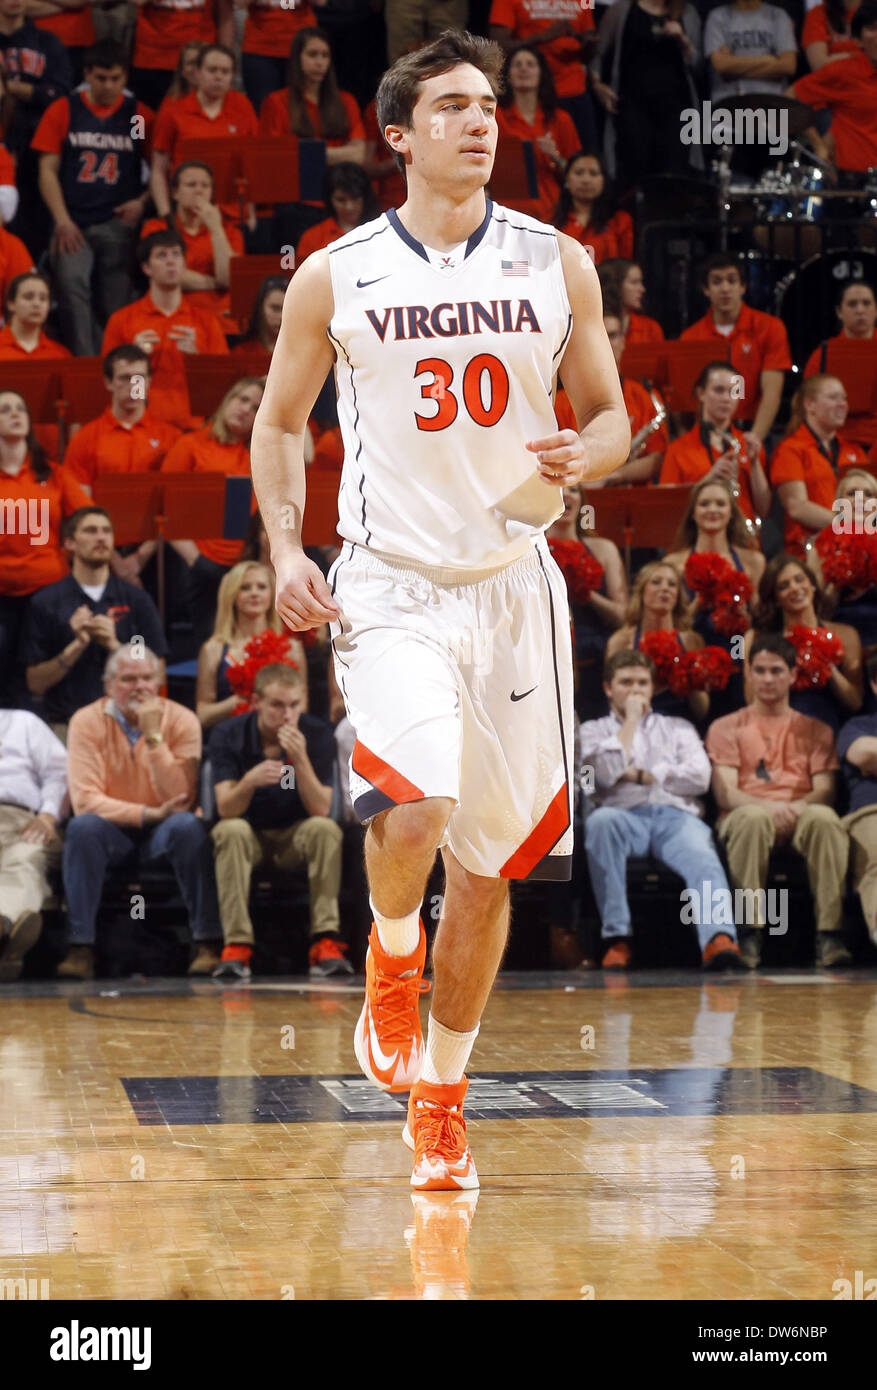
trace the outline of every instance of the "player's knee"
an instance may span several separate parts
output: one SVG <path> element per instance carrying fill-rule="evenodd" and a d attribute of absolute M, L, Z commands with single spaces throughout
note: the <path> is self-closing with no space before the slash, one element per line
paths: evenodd
<path fill-rule="evenodd" d="M 382 829 L 384 846 L 395 853 L 415 855 L 428 854 L 435 851 L 442 837 L 454 803 L 447 798 L 428 798 L 421 801 L 398 805 L 387 813 Z"/>

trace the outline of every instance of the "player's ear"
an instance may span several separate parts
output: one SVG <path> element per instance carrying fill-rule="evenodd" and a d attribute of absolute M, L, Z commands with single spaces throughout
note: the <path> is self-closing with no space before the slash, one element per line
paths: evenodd
<path fill-rule="evenodd" d="M 410 152 L 409 139 L 411 132 L 400 126 L 388 125 L 384 131 L 385 139 L 394 153 L 404 156 Z"/>

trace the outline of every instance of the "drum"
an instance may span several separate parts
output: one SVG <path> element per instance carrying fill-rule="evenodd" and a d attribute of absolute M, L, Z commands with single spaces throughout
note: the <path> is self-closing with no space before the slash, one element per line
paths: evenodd
<path fill-rule="evenodd" d="M 839 327 L 834 305 L 834 298 L 840 283 L 863 280 L 877 290 L 877 251 L 870 249 L 829 251 L 812 257 L 784 278 L 777 287 L 777 311 L 788 331 L 793 360 L 802 366 L 821 340 L 835 336 Z"/>
<path fill-rule="evenodd" d="M 777 259 L 801 261 L 823 250 L 822 233 L 818 225 L 825 219 L 828 209 L 827 202 L 818 196 L 824 186 L 822 170 L 807 168 L 795 159 L 774 164 L 764 171 L 754 189 L 754 239 L 760 250 Z"/>

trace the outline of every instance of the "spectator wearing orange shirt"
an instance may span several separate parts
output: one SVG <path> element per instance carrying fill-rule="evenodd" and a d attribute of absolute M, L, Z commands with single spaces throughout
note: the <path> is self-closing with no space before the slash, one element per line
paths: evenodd
<path fill-rule="evenodd" d="M 207 43 L 201 51 L 197 59 L 196 90 L 166 108 L 157 117 L 153 137 L 153 150 L 150 186 L 158 216 L 167 217 L 172 208 L 169 173 L 179 161 L 179 146 L 185 140 L 221 140 L 227 143 L 231 137 L 238 138 L 257 134 L 259 129 L 256 115 L 249 101 L 242 93 L 232 90 L 235 67 L 234 50 L 222 45 Z M 248 225 L 255 228 L 255 210 L 248 204 L 246 215 Z M 237 215 L 237 207 L 227 204 L 223 209 L 230 218 Z"/>
<path fill-rule="evenodd" d="M 770 489 L 765 472 L 763 447 L 751 451 L 746 435 L 732 425 L 737 402 L 734 393 L 738 377 L 731 365 L 718 361 L 705 365 L 693 388 L 698 404 L 698 418 L 693 428 L 670 444 L 666 451 L 659 479 L 660 484 L 691 484 L 707 476 L 723 479 L 730 484 L 741 509 L 750 522 L 767 515 L 770 507 Z"/>
<path fill-rule="evenodd" d="M 17 237 L 8 232 L 0 224 L 0 312 L 4 312 L 6 303 L 13 281 L 24 274 L 35 270 L 33 258 L 24 243 Z"/>
<path fill-rule="evenodd" d="M 50 310 L 50 286 L 47 278 L 32 270 L 16 277 L 9 286 L 6 302 L 6 325 L 0 332 L 0 361 L 24 361 L 68 359 L 71 355 L 65 347 L 46 336 L 42 330 Z"/>
<path fill-rule="evenodd" d="M 842 382 L 831 376 L 818 374 L 807 379 L 794 395 L 787 434 L 772 454 L 770 469 L 771 483 L 778 491 L 785 515 L 785 551 L 803 556 L 806 542 L 831 522 L 839 467 L 865 463 L 865 455 L 858 446 L 840 436 L 847 414 L 847 398 Z"/>
<path fill-rule="evenodd" d="M 806 12 L 801 35 L 801 47 L 805 54 L 810 70 L 814 72 L 819 70 L 830 60 L 860 52 L 860 42 L 851 35 L 851 22 L 859 6 L 859 0 L 850 5 L 844 5 L 843 0 L 827 0 L 826 4 L 818 4 Z"/>
<path fill-rule="evenodd" d="M 834 340 L 823 340 L 808 358 L 804 371 L 805 379 L 826 371 L 828 347 L 831 341 L 844 340 L 870 341 L 874 339 L 877 322 L 877 301 L 873 288 L 865 281 L 847 281 L 840 284 L 836 293 L 835 306 L 841 330 Z M 852 412 L 847 416 L 846 431 L 849 438 L 867 450 L 877 441 L 877 416 L 869 412 Z"/>
<path fill-rule="evenodd" d="M 310 228 L 303 234 L 296 251 L 296 264 L 300 265 L 312 253 L 329 245 L 351 230 L 380 216 L 380 209 L 369 178 L 361 166 L 353 163 L 341 163 L 331 167 L 326 174 L 326 208 L 330 215 L 323 221 Z"/>
<path fill-rule="evenodd" d="M 366 153 L 363 167 L 375 185 L 381 209 L 398 208 L 407 198 L 407 187 L 404 173 L 399 169 L 395 158 L 389 150 L 378 127 L 376 104 L 374 98 L 367 106 L 363 114 L 363 121 L 366 137 Z"/>
<path fill-rule="evenodd" d="M 132 289 L 131 254 L 148 195 L 143 178 L 143 160 L 148 148 L 152 125 L 152 112 L 125 90 L 128 63 L 122 46 L 107 39 L 91 46 L 84 55 L 85 84 L 52 104 L 43 115 L 31 145 L 39 154 L 39 190 L 53 221 L 52 264 L 58 295 L 63 338 L 76 355 L 96 355 L 105 323 L 113 311 L 130 300 Z"/>
<path fill-rule="evenodd" d="M 236 0 L 236 5 L 247 10 L 242 42 L 242 78 L 245 91 L 257 114 L 267 96 L 285 86 L 287 64 L 291 43 L 299 29 L 316 26 L 317 20 L 309 0 L 300 0 L 293 6 L 279 6 L 275 0 Z M 313 0 L 314 6 L 321 7 L 326 4 L 326 0 Z"/>
<path fill-rule="evenodd" d="M 134 88 L 145 103 L 156 111 L 166 94 L 174 75 L 182 45 L 194 41 L 210 44 L 215 42 L 230 47 L 234 39 L 233 0 L 184 0 L 139 0 L 132 58 L 132 80 Z"/>
<path fill-rule="evenodd" d="M 838 59 L 799 79 L 788 89 L 786 94 L 819 110 L 829 109 L 831 115 L 831 137 L 834 147 L 833 161 L 838 169 L 850 173 L 862 173 L 877 164 L 877 5 L 871 0 L 864 0 L 851 21 L 851 35 L 860 41 L 862 51 Z M 810 139 L 816 153 L 823 158 L 831 158 L 831 152 L 823 139 L 811 135 Z"/>
<path fill-rule="evenodd" d="M 111 401 L 101 415 L 83 425 L 71 438 L 64 456 L 64 470 L 91 494 L 98 476 L 137 473 L 159 469 L 166 454 L 180 436 L 180 430 L 151 413 L 148 407 L 151 366 L 148 354 L 136 344 L 126 343 L 114 348 L 102 361 L 102 375 Z M 122 573 L 122 577 L 132 580 L 139 574 L 142 564 L 131 573 Z M 148 541 L 143 548 L 149 547 L 147 559 L 155 544 Z"/>
<path fill-rule="evenodd" d="M 663 404 L 660 397 L 655 393 L 657 404 L 641 381 L 621 375 L 621 360 L 626 344 L 621 311 L 616 301 L 608 298 L 604 302 L 603 322 L 618 367 L 624 401 L 630 424 L 632 441 L 644 427 L 652 422 Z M 648 483 L 659 473 L 669 441 L 666 423 L 661 423 L 655 431 L 645 437 L 632 451 L 627 462 L 603 479 L 588 483 L 588 490 L 594 487 Z"/>
<path fill-rule="evenodd" d="M 4 526 L 0 551 L 0 679 L 3 683 L 3 703 L 27 707 L 23 669 L 18 659 L 19 634 L 27 601 L 33 592 L 64 577 L 69 569 L 61 541 L 62 521 L 90 500 L 87 493 L 56 464 L 49 462 L 33 432 L 29 409 L 24 398 L 16 391 L 0 390 L 0 517 Z"/>
<path fill-rule="evenodd" d="M 211 422 L 196 432 L 183 436 L 169 451 L 162 464 L 162 472 L 196 472 L 221 473 L 227 476 L 250 476 L 249 442 L 255 417 L 263 394 L 264 378 L 241 378 L 226 394 Z M 222 577 L 240 558 L 243 542 L 218 538 L 171 541 L 172 546 L 189 566 L 191 607 L 193 616 L 193 635 L 199 649 L 213 630 L 217 593 Z"/>
<path fill-rule="evenodd" d="M 182 45 L 180 49 L 176 67 L 165 95 L 157 109 L 157 116 L 184 98 L 197 90 L 198 59 L 206 45 L 202 40 L 192 40 Z"/>
<path fill-rule="evenodd" d="M 260 113 L 259 129 L 262 135 L 294 136 L 300 139 L 325 141 L 327 165 L 345 162 L 364 163 L 366 150 L 366 135 L 358 105 L 352 94 L 339 89 L 332 59 L 329 34 L 318 26 L 308 26 L 298 31 L 291 44 L 287 69 L 286 86 L 267 97 Z M 322 203 L 303 200 L 297 203 L 278 205 L 274 236 L 283 244 L 296 245 L 303 231 L 322 219 Z"/>
<path fill-rule="evenodd" d="M 267 372 L 280 329 L 285 294 L 289 282 L 287 276 L 266 276 L 260 285 L 244 339 L 232 349 L 232 355 L 255 355 L 261 352 L 265 354 L 265 372 Z"/>
<path fill-rule="evenodd" d="M 596 144 L 596 127 L 593 107 L 588 90 L 584 63 L 585 51 L 593 40 L 595 25 L 591 7 L 581 5 L 578 0 L 493 0 L 489 14 L 489 34 L 508 51 L 524 39 L 529 46 L 542 48 L 553 78 L 560 106 L 571 116 L 578 131 L 580 147 L 590 148 Z"/>
<path fill-rule="evenodd" d="M 607 259 L 620 256 L 620 246 L 616 229 L 630 223 L 630 241 L 632 245 L 632 223 L 628 213 L 621 212 L 611 215 L 612 200 L 602 160 L 599 155 L 579 150 L 570 157 L 565 168 L 560 198 L 552 221 L 565 233 L 584 245 L 597 266 Z"/>
<path fill-rule="evenodd" d="M 533 200 L 519 203 L 509 201 L 508 205 L 527 212 L 543 221 L 551 221 L 558 201 L 566 161 L 579 147 L 578 133 L 570 117 L 559 109 L 551 72 L 543 55 L 536 49 L 522 45 L 506 57 L 496 115 L 501 150 L 504 136 L 533 142 L 539 199 L 534 207 Z"/>
<path fill-rule="evenodd" d="M 50 4 L 48 0 L 37 0 L 37 4 L 30 3 L 26 9 L 37 27 L 51 32 L 63 43 L 70 64 L 74 89 L 81 82 L 83 74 L 83 57 L 86 49 L 94 43 L 97 38 L 91 12 L 93 0 L 58 0 L 58 4 Z"/>
<path fill-rule="evenodd" d="M 170 226 L 183 241 L 186 267 L 181 287 L 189 303 L 220 317 L 228 315 L 230 307 L 229 289 L 231 257 L 244 254 L 244 241 L 239 229 L 213 202 L 214 180 L 210 165 L 197 161 L 187 161 L 174 168 L 170 182 L 173 210 L 167 219 L 147 219 L 141 230 L 141 238 Z M 236 331 L 233 321 L 229 319 L 222 325 L 226 332 Z"/>
<path fill-rule="evenodd" d="M 122 344 L 133 343 L 149 353 L 152 372 L 152 409 L 156 415 L 184 430 L 192 425 L 183 354 L 228 353 L 227 341 L 216 319 L 204 310 L 187 303 L 181 287 L 185 268 L 183 244 L 176 233 L 168 230 L 154 234 L 138 244 L 137 259 L 150 282 L 149 292 L 142 298 L 111 315 L 105 331 L 102 349 L 103 355 Z"/>
<path fill-rule="evenodd" d="M 657 321 L 640 312 L 645 297 L 646 289 L 641 267 L 635 261 L 619 257 L 605 260 L 599 265 L 598 276 L 604 291 L 610 290 L 620 301 L 625 320 L 626 345 L 664 342 L 665 338 L 663 330 Z"/>
<path fill-rule="evenodd" d="M 742 265 L 733 255 L 717 252 L 706 259 L 700 271 L 701 286 L 710 303 L 709 313 L 682 332 L 681 341 L 713 341 L 718 353 L 729 350 L 729 360 L 742 380 L 742 392 L 735 418 L 748 426 L 744 432 L 750 456 L 756 454 L 771 430 L 780 404 L 785 370 L 791 368 L 792 363 L 786 327 L 778 317 L 750 308 L 743 300 L 747 283 Z"/>

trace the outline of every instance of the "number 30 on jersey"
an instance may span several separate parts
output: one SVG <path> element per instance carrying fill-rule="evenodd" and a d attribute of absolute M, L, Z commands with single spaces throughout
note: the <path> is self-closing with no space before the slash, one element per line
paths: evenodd
<path fill-rule="evenodd" d="M 462 375 L 462 400 L 468 414 L 475 424 L 485 427 L 496 425 L 505 413 L 509 397 L 509 377 L 504 364 L 492 354 L 479 354 L 469 361 Z M 430 357 L 419 360 L 415 365 L 414 380 L 426 373 L 431 375 L 432 380 L 421 384 L 420 389 L 422 399 L 435 403 L 437 410 L 433 413 L 426 415 L 415 412 L 416 425 L 419 430 L 432 432 L 448 428 L 457 417 L 460 403 L 457 395 L 452 389 L 454 378 L 453 368 L 445 359 Z"/>

